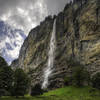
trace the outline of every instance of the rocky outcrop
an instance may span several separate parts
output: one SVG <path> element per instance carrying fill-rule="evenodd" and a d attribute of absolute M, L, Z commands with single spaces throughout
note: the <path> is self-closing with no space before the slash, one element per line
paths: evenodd
<path fill-rule="evenodd" d="M 68 64 L 69 59 L 73 59 L 78 61 L 86 67 L 92 75 L 99 71 L 100 71 L 100 1 L 98 0 L 74 0 L 72 4 L 72 2 L 66 5 L 66 6 L 63 11 L 58 14 L 59 15 L 52 18 L 51 16 L 50 16 L 45 19 L 40 25 L 30 31 L 29 35 L 26 39 L 21 49 L 20 54 L 17 65 L 22 68 L 27 72 L 28 72 L 32 79 L 32 85 L 39 83 L 41 84 L 43 80 L 43 75 L 44 69 L 47 65 L 48 53 L 50 40 L 53 27 L 54 18 L 56 17 L 56 37 L 57 45 L 54 64 L 54 69 L 51 76 L 50 77 L 49 87 L 62 87 L 64 83 L 63 79 L 66 74 L 66 73 L 70 73 L 70 70 Z M 16 64 L 11 65 L 16 67 Z"/>

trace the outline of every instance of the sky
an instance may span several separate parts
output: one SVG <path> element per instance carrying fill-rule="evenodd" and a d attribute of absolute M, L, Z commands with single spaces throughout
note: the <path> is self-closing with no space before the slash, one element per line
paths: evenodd
<path fill-rule="evenodd" d="M 40 21 L 43 21 L 45 17 L 52 14 L 53 16 L 53 14 L 57 14 L 58 12 L 62 11 L 66 3 L 70 1 L 71 0 L 0 0 L 0 20 L 2 20 L 6 22 L 12 26 L 23 30 L 27 36 L 29 32 L 29 31 L 40 23 Z"/>
<path fill-rule="evenodd" d="M 28 36 L 29 31 L 33 28 L 40 24 L 40 22 L 44 20 L 46 16 L 51 15 L 57 14 L 64 9 L 65 5 L 71 0 L 0 0 L 0 20 L 4 21 L 6 24 L 15 29 L 21 29 L 24 33 L 25 36 Z M 21 35 L 16 36 L 16 32 L 15 31 L 16 37 L 14 38 L 13 39 L 13 43 L 12 40 L 10 37 L 5 37 L 5 40 L 1 42 L 0 43 L 0 49 L 1 51 L 2 49 L 4 53 L 4 49 L 6 50 L 6 55 L 3 53 L 3 57 L 6 57 L 4 58 L 10 61 L 8 63 L 10 64 L 13 60 L 18 58 L 20 49 L 24 41 L 23 37 L 19 36 Z M 6 44 L 8 44 L 13 48 L 12 50 L 8 50 Z M 6 31 L 9 33 L 10 35 L 10 31 L 13 29 L 10 29 Z M 18 45 L 16 46 L 12 45 L 15 43 Z M 0 50 L 0 54 L 0 55 L 2 54 Z M 2 30 L 4 30 L 3 28 Z M 11 59 L 8 59 L 9 58 Z"/>

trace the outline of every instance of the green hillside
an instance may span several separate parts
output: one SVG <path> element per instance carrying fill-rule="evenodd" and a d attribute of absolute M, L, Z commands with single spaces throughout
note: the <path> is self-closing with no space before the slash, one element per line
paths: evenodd
<path fill-rule="evenodd" d="M 0 98 L 0 100 L 100 100 L 100 91 L 97 90 L 90 87 L 85 87 L 79 88 L 73 87 L 69 86 L 71 87 L 60 88 L 60 89 L 53 90 L 47 93 L 42 94 L 44 95 L 34 97 L 28 96 L 23 97 L 25 98 L 21 97 L 17 99 L 14 97 L 4 97 Z"/>

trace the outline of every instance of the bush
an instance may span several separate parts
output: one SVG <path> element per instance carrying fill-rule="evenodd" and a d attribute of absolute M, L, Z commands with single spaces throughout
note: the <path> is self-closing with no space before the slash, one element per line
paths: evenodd
<path fill-rule="evenodd" d="M 100 72 L 96 74 L 92 77 L 91 81 L 92 83 L 92 85 L 93 87 L 99 89 L 100 89 Z"/>
<path fill-rule="evenodd" d="M 64 78 L 65 84 L 66 85 L 71 85 L 80 86 L 78 87 L 85 85 L 89 85 L 90 80 L 90 76 L 89 73 L 85 68 L 85 67 L 78 62 L 73 60 L 69 60 L 68 65 L 70 69 L 71 73 Z"/>
<path fill-rule="evenodd" d="M 31 92 L 31 96 L 34 96 L 43 94 L 43 90 L 41 89 L 41 85 L 40 84 L 36 84 L 33 88 L 32 86 Z"/>
<path fill-rule="evenodd" d="M 70 76 L 66 76 L 64 79 L 65 85 L 68 85 L 66 86 L 71 85 L 72 85 L 72 77 Z"/>
<path fill-rule="evenodd" d="M 76 86 L 80 86 L 78 87 L 83 86 L 87 84 L 88 85 L 90 80 L 90 76 L 88 71 L 83 67 L 82 66 L 78 66 L 78 67 L 73 68 L 72 75 L 72 84 Z"/>
<path fill-rule="evenodd" d="M 8 91 L 4 89 L 0 89 L 0 96 L 10 96 L 11 95 L 9 91 L 8 93 Z"/>

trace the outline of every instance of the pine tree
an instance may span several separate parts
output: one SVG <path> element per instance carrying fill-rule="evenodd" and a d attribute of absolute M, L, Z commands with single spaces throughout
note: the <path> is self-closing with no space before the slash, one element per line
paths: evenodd
<path fill-rule="evenodd" d="M 7 63 L 4 58 L 0 56 L 0 68 L 3 67 L 9 66 L 7 64 Z"/>
<path fill-rule="evenodd" d="M 16 97 L 20 96 L 24 96 L 26 94 L 27 90 L 29 87 L 29 83 L 30 81 L 26 73 L 21 69 L 16 69 L 15 74 L 14 78 L 15 76 L 14 83 L 13 89 L 14 88 L 13 90 L 14 94 Z"/>
<path fill-rule="evenodd" d="M 1 65 L 0 70 L 0 96 L 6 95 L 10 95 L 11 90 L 13 81 L 13 71 L 10 66 L 4 66 L 3 64 L 3 68 Z"/>

